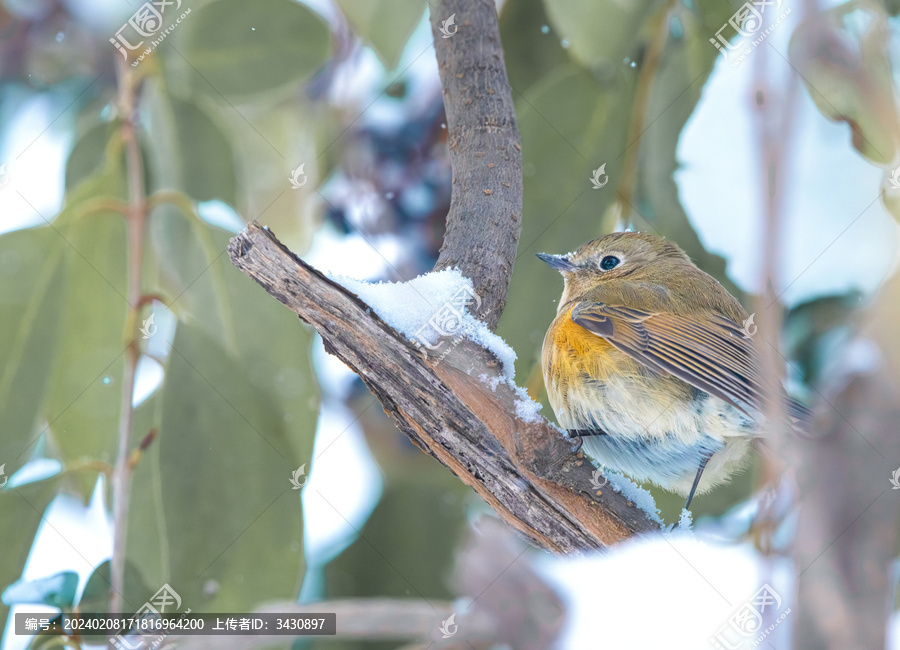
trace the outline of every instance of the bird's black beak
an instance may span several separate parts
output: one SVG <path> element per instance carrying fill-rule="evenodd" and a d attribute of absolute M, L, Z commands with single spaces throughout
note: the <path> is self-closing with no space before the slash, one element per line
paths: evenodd
<path fill-rule="evenodd" d="M 536 256 L 556 270 L 562 273 L 575 271 L 577 267 L 570 261 L 568 256 L 564 255 L 558 255 L 542 253 L 537 253 Z"/>

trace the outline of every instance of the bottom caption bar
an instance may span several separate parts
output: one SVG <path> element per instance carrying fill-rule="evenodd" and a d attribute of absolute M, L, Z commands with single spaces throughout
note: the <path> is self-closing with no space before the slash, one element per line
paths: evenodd
<path fill-rule="evenodd" d="M 275 613 L 245 614 L 195 614 L 186 612 L 179 614 L 137 614 L 133 615 L 84 613 L 80 614 L 61 614 L 54 616 L 31 613 L 15 613 L 15 634 L 20 635 L 56 635 L 79 636 L 111 635 L 110 643 L 122 648 L 136 648 L 142 646 L 129 644 L 141 637 L 167 635 L 291 635 L 336 635 L 336 613 L 284 614 Z M 121 639 L 121 645 L 115 641 L 118 635 Z"/>

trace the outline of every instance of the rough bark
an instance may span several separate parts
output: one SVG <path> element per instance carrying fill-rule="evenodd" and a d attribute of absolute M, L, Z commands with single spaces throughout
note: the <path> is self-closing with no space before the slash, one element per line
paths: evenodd
<path fill-rule="evenodd" d="M 233 263 L 319 332 L 328 351 L 338 357 L 360 376 L 396 424 L 420 448 L 440 461 L 483 497 L 503 519 L 539 547 L 556 552 L 570 553 L 607 546 L 643 531 L 658 530 L 658 526 L 625 497 L 610 489 L 591 492 L 592 466 L 572 450 L 571 443 L 545 421 L 526 423 L 516 417 L 516 394 L 503 382 L 493 391 L 477 378 L 483 374 L 493 377 L 500 374 L 499 362 L 487 351 L 468 341 L 458 342 L 444 359 L 428 358 L 382 320 L 357 297 L 297 258 L 269 231 L 253 223 L 231 241 L 228 251 Z"/>
<path fill-rule="evenodd" d="M 457 267 L 473 281 L 474 288 L 482 300 L 480 317 L 493 331 L 504 308 L 520 235 L 523 196 L 521 150 L 510 86 L 507 77 L 494 0 L 442 0 L 430 13 L 448 126 L 450 155 L 453 174 L 452 196 L 443 245 L 435 270 Z M 447 38 L 438 28 L 451 16 L 455 17 L 456 32 Z"/>

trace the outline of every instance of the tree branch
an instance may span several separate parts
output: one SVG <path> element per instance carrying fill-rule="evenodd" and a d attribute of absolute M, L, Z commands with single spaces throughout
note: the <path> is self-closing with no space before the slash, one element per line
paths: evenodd
<path fill-rule="evenodd" d="M 437 459 L 483 497 L 503 519 L 536 545 L 555 552 L 570 553 L 610 545 L 642 531 L 658 530 L 658 525 L 625 497 L 611 489 L 589 493 L 593 467 L 573 451 L 570 442 L 544 420 L 528 424 L 516 417 L 516 394 L 504 381 L 491 391 L 478 376 L 499 377 L 499 363 L 492 354 L 469 341 L 454 342 L 448 355 L 438 360 L 426 358 L 359 299 L 295 257 L 272 233 L 253 223 L 231 241 L 228 251 L 233 264 L 320 332 L 327 351 L 341 359 L 360 376 L 398 426 L 420 448 Z M 470 280 L 481 299 L 481 318 L 493 330 L 503 310 L 521 228 L 522 189 L 521 150 L 493 0 L 442 0 L 432 15 L 434 38 L 448 121 L 453 180 L 452 198 L 444 244 L 435 270 L 456 266 Z M 447 36 L 438 29 L 454 15 L 459 30 Z"/>
<path fill-rule="evenodd" d="M 457 267 L 472 281 L 476 292 L 482 299 L 481 317 L 493 331 L 504 308 L 521 230 L 523 188 L 520 139 L 505 64 L 494 0 L 442 0 L 432 12 L 432 28 L 447 117 L 453 182 L 451 203 L 443 246 L 435 270 Z M 457 33 L 445 38 L 438 27 L 452 15 L 459 24 Z"/>
<path fill-rule="evenodd" d="M 428 359 L 354 295 L 297 258 L 269 231 L 254 223 L 231 240 L 227 252 L 236 266 L 318 331 L 327 349 L 360 376 L 396 424 L 417 446 L 440 461 L 483 497 L 503 519 L 538 546 L 556 552 L 569 553 L 606 546 L 640 532 L 658 530 L 658 525 L 620 494 L 609 488 L 598 495 L 589 493 L 592 466 L 573 452 L 568 442 L 544 420 L 527 424 L 515 416 L 516 393 L 501 381 L 494 392 L 476 378 L 483 374 L 493 377 L 500 376 L 499 362 L 487 351 L 468 341 L 461 341 L 442 361 Z"/>

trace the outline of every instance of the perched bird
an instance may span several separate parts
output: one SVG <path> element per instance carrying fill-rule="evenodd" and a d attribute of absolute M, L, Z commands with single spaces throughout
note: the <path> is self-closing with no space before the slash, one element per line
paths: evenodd
<path fill-rule="evenodd" d="M 653 234 L 621 231 L 590 242 L 569 255 L 537 255 L 564 276 L 564 287 L 555 318 L 546 334 L 542 352 L 542 370 L 550 403 L 560 424 L 573 435 L 584 437 L 584 451 L 604 466 L 687 496 L 686 508 L 695 494 L 705 492 L 724 482 L 747 462 L 752 440 L 759 435 L 763 394 L 761 374 L 751 338 L 756 326 L 738 301 L 712 277 L 699 269 L 677 245 Z M 789 399 L 787 411 L 796 427 L 809 416 L 805 407 Z"/>

